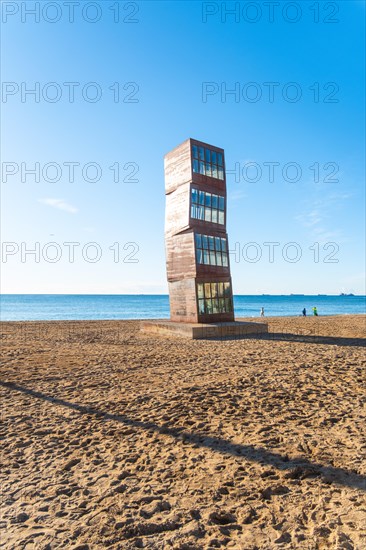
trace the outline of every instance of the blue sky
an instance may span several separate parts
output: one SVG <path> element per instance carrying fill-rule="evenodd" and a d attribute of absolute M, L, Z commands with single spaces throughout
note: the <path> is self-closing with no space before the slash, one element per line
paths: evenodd
<path fill-rule="evenodd" d="M 27 12 L 37 2 L 3 2 L 2 45 L 2 293 L 167 293 L 164 244 L 164 154 L 189 136 L 225 148 L 228 194 L 228 229 L 234 292 L 238 294 L 337 293 L 344 292 L 365 293 L 364 191 L 365 187 L 364 82 L 365 3 L 357 1 L 280 3 L 274 6 L 273 22 L 265 2 L 154 2 L 81 1 L 75 4 L 73 23 L 66 2 L 40 2 L 39 23 Z M 40 181 L 25 170 L 39 163 Z M 40 98 L 24 93 L 39 86 Z M 74 102 L 69 99 L 70 81 L 74 83 Z M 226 9 L 238 6 L 236 15 L 224 14 Z M 120 169 L 119 182 L 113 181 L 117 162 Z M 70 176 L 70 163 L 74 163 L 74 182 Z M 114 22 L 116 8 L 119 3 L 119 22 Z M 275 177 L 268 177 L 272 165 Z"/>

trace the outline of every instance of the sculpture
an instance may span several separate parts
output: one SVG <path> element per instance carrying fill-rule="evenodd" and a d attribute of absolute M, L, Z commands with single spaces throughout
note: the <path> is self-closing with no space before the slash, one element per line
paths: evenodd
<path fill-rule="evenodd" d="M 169 287 L 171 321 L 191 323 L 213 323 L 234 321 L 233 299 L 230 269 L 228 238 L 226 230 L 226 184 L 224 150 L 214 146 L 192 139 L 188 139 L 165 156 L 165 181 L 166 203 L 165 234 L 167 275 Z"/>

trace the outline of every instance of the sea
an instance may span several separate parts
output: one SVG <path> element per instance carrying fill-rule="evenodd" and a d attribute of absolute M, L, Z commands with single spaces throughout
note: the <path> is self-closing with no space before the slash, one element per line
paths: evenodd
<path fill-rule="evenodd" d="M 169 318 L 169 295 L 90 295 L 2 294 L 0 298 L 0 321 L 52 320 L 116 320 L 164 318 Z M 360 314 L 366 314 L 366 296 L 305 295 L 264 295 L 234 295 L 234 308 L 236 317 L 259 317 L 261 308 L 265 309 L 265 316 L 300 316 L 304 306 L 307 310 L 308 315 L 312 315 L 312 307 L 316 306 L 319 315 Z"/>

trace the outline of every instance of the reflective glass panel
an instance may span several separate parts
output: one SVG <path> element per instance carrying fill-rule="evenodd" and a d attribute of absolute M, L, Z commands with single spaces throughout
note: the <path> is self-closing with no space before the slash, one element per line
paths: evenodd
<path fill-rule="evenodd" d="M 232 304 L 231 299 L 226 298 L 225 301 L 225 306 L 226 312 L 231 312 L 232 310 Z"/>
<path fill-rule="evenodd" d="M 210 236 L 208 237 L 209 241 L 209 246 L 210 250 L 215 250 L 215 246 L 214 237 Z"/>
<path fill-rule="evenodd" d="M 226 243 L 226 239 L 224 238 L 219 239 L 221 240 L 221 247 L 224 252 L 226 252 L 227 248 Z"/>
<path fill-rule="evenodd" d="M 196 205 L 192 207 L 194 212 L 193 217 L 200 219 L 202 215 L 202 207 Z"/>
<path fill-rule="evenodd" d="M 210 251 L 210 265 L 216 265 L 215 251 L 214 253 L 214 251 Z"/>
<path fill-rule="evenodd" d="M 212 164 L 206 163 L 206 175 L 211 177 L 212 174 L 211 169 L 211 165 Z"/>
<path fill-rule="evenodd" d="M 213 209 L 212 212 L 212 222 L 214 223 L 218 223 L 218 211 L 215 209 Z"/>
<path fill-rule="evenodd" d="M 221 180 L 225 179 L 224 178 L 223 168 L 219 167 L 218 172 L 218 178 Z"/>
<path fill-rule="evenodd" d="M 211 222 L 211 209 L 209 208 L 205 208 L 205 221 Z"/>
<path fill-rule="evenodd" d="M 220 252 L 216 252 L 216 265 L 218 266 L 222 266 L 221 252 L 220 254 Z"/>
<path fill-rule="evenodd" d="M 204 161 L 205 160 L 204 151 L 204 147 L 201 147 L 200 145 L 199 150 L 199 156 L 200 160 Z"/>
<path fill-rule="evenodd" d="M 222 265 L 225 267 L 229 266 L 228 265 L 228 258 L 226 253 L 223 253 L 222 256 Z"/>
<path fill-rule="evenodd" d="M 211 162 L 211 154 L 210 150 L 206 148 L 205 151 L 206 158 L 206 162 L 209 163 Z"/>
<path fill-rule="evenodd" d="M 218 237 L 215 237 L 215 246 L 217 251 L 220 251 L 221 249 L 221 240 L 223 240 Z"/>
<path fill-rule="evenodd" d="M 216 165 L 212 165 L 212 177 L 217 178 L 218 178 L 218 170 Z"/>
<path fill-rule="evenodd" d="M 194 159 L 193 162 L 193 170 L 195 173 L 199 173 L 199 161 L 196 159 Z"/>
<path fill-rule="evenodd" d="M 195 240 L 197 249 L 198 248 L 202 248 L 202 238 L 201 234 L 195 234 Z"/>
<path fill-rule="evenodd" d="M 207 207 L 211 207 L 211 194 L 209 193 L 205 193 L 205 206 Z"/>
<path fill-rule="evenodd" d="M 217 210 L 218 206 L 218 196 L 214 194 L 212 196 L 212 208 L 216 208 Z"/>
<path fill-rule="evenodd" d="M 217 153 L 217 159 L 218 159 L 217 161 L 218 165 L 222 167 L 223 165 L 223 157 L 222 153 Z"/>
<path fill-rule="evenodd" d="M 217 153 L 215 151 L 211 151 L 211 161 L 213 164 L 217 164 Z"/>
<path fill-rule="evenodd" d="M 220 211 L 219 212 L 219 221 L 218 219 L 219 224 L 225 225 L 224 224 L 224 212 Z"/>
<path fill-rule="evenodd" d="M 225 207 L 225 201 L 224 197 L 220 196 L 219 197 L 219 209 L 223 211 L 224 211 Z"/>
<path fill-rule="evenodd" d="M 203 248 L 207 250 L 209 248 L 208 243 L 208 239 L 207 235 L 202 235 L 202 240 Z"/>
<path fill-rule="evenodd" d="M 199 173 L 204 175 L 205 173 L 205 163 L 201 161 L 200 164 L 199 169 Z"/>
<path fill-rule="evenodd" d="M 209 283 L 197 283 L 197 293 L 199 313 L 214 314 L 227 312 L 231 312 L 233 308 L 232 299 L 230 295 L 224 298 L 222 293 L 225 287 L 230 287 L 230 283 L 214 282 Z"/>
<path fill-rule="evenodd" d="M 205 197 L 205 193 L 203 191 L 199 191 L 199 204 L 204 205 Z"/>
<path fill-rule="evenodd" d="M 192 148 L 193 157 L 196 158 L 198 158 L 198 147 L 195 145 L 193 145 Z"/>
<path fill-rule="evenodd" d="M 211 296 L 211 287 L 210 283 L 204 283 L 204 288 L 205 298 L 210 298 Z"/>

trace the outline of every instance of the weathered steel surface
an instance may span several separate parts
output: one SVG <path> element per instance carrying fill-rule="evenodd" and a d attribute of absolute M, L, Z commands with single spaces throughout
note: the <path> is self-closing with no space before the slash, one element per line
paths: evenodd
<path fill-rule="evenodd" d="M 166 237 L 179 233 L 190 228 L 190 182 L 187 182 L 177 187 L 175 191 L 166 195 L 166 204 L 165 229 Z"/>
<path fill-rule="evenodd" d="M 196 275 L 196 268 L 194 242 L 194 233 L 191 231 L 170 236 L 166 241 L 167 261 L 167 267 L 168 281 L 172 281 L 181 280 L 189 278 L 194 278 Z"/>
<path fill-rule="evenodd" d="M 189 139 L 184 142 L 175 148 L 165 156 L 164 160 L 165 174 L 165 189 L 167 194 L 172 192 L 181 184 L 191 181 L 192 177 L 191 148 L 190 140 Z"/>
<path fill-rule="evenodd" d="M 188 322 L 195 323 L 199 321 L 198 317 L 196 297 L 195 282 L 194 278 L 186 279 L 170 282 L 169 283 L 169 293 L 170 301 L 171 321 Z"/>

